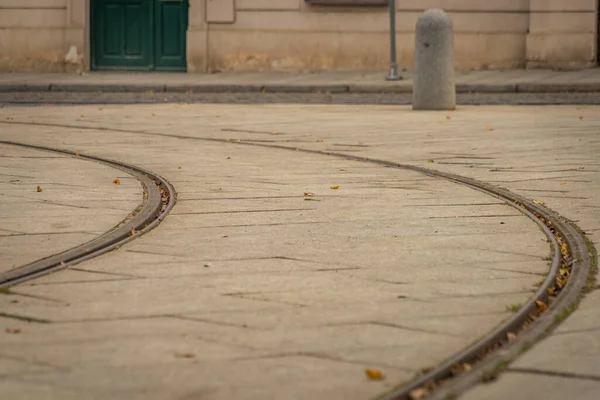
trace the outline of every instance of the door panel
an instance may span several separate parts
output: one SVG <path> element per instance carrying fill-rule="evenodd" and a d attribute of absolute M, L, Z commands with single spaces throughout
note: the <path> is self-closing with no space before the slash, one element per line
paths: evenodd
<path fill-rule="evenodd" d="M 186 66 L 186 37 L 187 25 L 188 1 L 160 0 L 155 0 L 155 49 L 154 49 L 156 69 L 185 70 Z"/>
<path fill-rule="evenodd" d="M 186 39 L 188 4 L 188 0 L 92 0 L 91 7 L 91 21 L 92 69 L 164 70 L 175 71 L 186 71 Z"/>

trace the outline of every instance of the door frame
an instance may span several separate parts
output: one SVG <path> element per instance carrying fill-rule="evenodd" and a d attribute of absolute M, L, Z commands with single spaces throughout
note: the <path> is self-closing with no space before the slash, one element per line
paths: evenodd
<path fill-rule="evenodd" d="M 171 69 L 159 68 L 158 70 L 154 64 L 152 68 L 145 67 L 141 68 L 137 67 L 113 67 L 99 68 L 94 65 L 95 59 L 94 40 L 93 36 L 94 34 L 93 23 L 94 14 L 93 10 L 94 8 L 92 3 L 99 0 L 85 0 L 85 21 L 87 22 L 85 25 L 85 45 L 86 49 L 85 54 L 85 60 L 89 71 L 120 71 L 143 72 L 147 72 L 151 73 L 156 72 L 183 72 L 187 73 L 188 68 L 187 33 L 187 29 L 189 29 L 189 22 L 186 24 L 186 32 L 183 34 L 186 42 L 184 48 L 186 61 L 185 66 L 175 69 Z M 188 15 L 186 19 L 188 22 L 189 20 L 189 5 L 187 9 Z M 152 15 L 152 22 L 154 25 L 154 15 Z M 151 49 L 154 51 L 154 44 Z M 79 1 L 77 0 L 69 0 L 72 1 Z"/>

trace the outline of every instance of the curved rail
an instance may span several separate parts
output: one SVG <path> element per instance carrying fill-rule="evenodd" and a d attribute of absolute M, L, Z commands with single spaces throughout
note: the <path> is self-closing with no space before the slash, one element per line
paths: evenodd
<path fill-rule="evenodd" d="M 0 288 L 5 288 L 53 272 L 57 271 L 98 256 L 114 249 L 141 235 L 157 226 L 166 216 L 174 206 L 176 199 L 176 193 L 172 185 L 162 177 L 138 167 L 98 157 L 50 147 L 31 145 L 16 142 L 0 140 L 0 144 L 11 145 L 69 155 L 88 160 L 93 160 L 125 172 L 135 177 L 142 185 L 144 192 L 144 201 L 140 209 L 130 218 L 113 229 L 86 243 L 65 251 L 10 270 L 0 275 Z"/>
<path fill-rule="evenodd" d="M 453 396 L 465 390 L 488 376 L 498 373 L 499 366 L 503 366 L 529 347 L 533 342 L 540 339 L 551 330 L 566 310 L 572 310 L 577 304 L 587 282 L 591 267 L 591 261 L 587 243 L 574 225 L 556 213 L 510 191 L 465 177 L 411 165 L 399 164 L 393 162 L 339 153 L 248 141 L 166 134 L 152 132 L 80 126 L 70 126 L 54 124 L 36 124 L 41 125 L 83 129 L 101 129 L 146 135 L 254 146 L 298 152 L 322 155 L 414 171 L 467 186 L 497 198 L 518 209 L 540 226 L 547 236 L 553 247 L 553 258 L 549 274 L 534 295 L 520 310 L 486 336 L 420 377 L 379 397 L 383 400 L 406 400 L 412 398 L 411 392 L 416 389 L 425 388 L 436 388 L 431 397 L 440 399 Z M 557 297 L 552 299 L 548 310 L 531 317 L 537 312 L 538 302 L 549 303 L 548 289 L 552 287 L 564 261 L 558 239 L 568 247 L 570 276 L 566 284 Z M 456 371 L 456 366 L 473 365 L 470 371 Z M 513 340 L 507 340 L 507 333 L 519 333 Z M 134 167 L 129 167 L 145 174 L 149 173 Z M 107 161 L 92 157 L 87 157 L 100 161 Z M 68 155 L 73 152 L 62 151 Z"/>

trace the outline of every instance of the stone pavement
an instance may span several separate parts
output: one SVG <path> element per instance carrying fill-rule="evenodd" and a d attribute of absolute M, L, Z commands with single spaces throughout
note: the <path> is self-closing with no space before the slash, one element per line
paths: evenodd
<path fill-rule="evenodd" d="M 363 156 L 434 168 L 498 184 L 540 202 L 576 221 L 594 239 L 600 230 L 598 161 L 600 114 L 596 107 L 462 107 L 451 113 L 413 113 L 406 107 L 376 106 L 295 106 L 154 105 L 140 106 L 13 108 L 0 110 L 1 138 L 82 151 L 138 165 L 164 175 L 179 191 L 179 201 L 171 215 L 158 228 L 116 251 L 82 264 L 78 270 L 67 270 L 17 287 L 1 299 L 4 311 L 50 322 L 30 323 L 3 318 L 1 328 L 20 327 L 21 334 L 7 334 L 0 348 L 0 361 L 7 369 L 0 390 L 14 398 L 126 397 L 131 398 L 363 398 L 374 396 L 440 362 L 488 332 L 510 314 L 505 310 L 526 300 L 547 269 L 548 246 L 543 235 L 532 222 L 489 195 L 416 173 L 315 154 L 293 152 L 272 146 L 295 147 Z M 597 291 L 587 296 L 578 311 L 547 339 L 520 358 L 495 385 L 476 387 L 466 398 L 543 398 L 563 392 L 591 399 L 598 384 L 598 308 L 593 307 Z M 380 368 L 388 377 L 383 381 L 367 381 L 363 368 Z M 514 381 L 523 383 L 553 380 L 545 386 L 515 387 Z M 206 141 L 212 138 L 232 140 L 227 143 Z M 317 195 L 305 200 L 305 190 Z M 112 279 L 97 279 L 101 272 Z"/>
<path fill-rule="evenodd" d="M 118 225 L 143 201 L 141 185 L 136 180 L 122 172 L 98 163 L 64 155 L 0 144 L 0 244 L 0 273 L 72 248 L 89 241 Z M 114 179 L 120 179 L 120 186 L 113 183 Z"/>
<path fill-rule="evenodd" d="M 95 72 L 83 74 L 31 73 L 8 73 L 0 74 L 0 92 L 15 92 L 26 91 L 45 92 L 49 91 L 66 92 L 165 92 L 175 93 L 180 92 L 215 93 L 236 92 L 299 93 L 316 92 L 341 93 L 370 93 L 387 92 L 404 93 L 412 91 L 412 75 L 409 71 L 401 73 L 404 79 L 400 81 L 385 81 L 386 71 L 367 71 L 361 72 L 340 71 L 336 72 L 298 73 L 272 72 L 203 74 Z M 457 72 L 456 82 L 458 92 L 526 93 L 563 92 L 600 92 L 600 67 L 575 71 L 527 70 L 489 70 Z"/>

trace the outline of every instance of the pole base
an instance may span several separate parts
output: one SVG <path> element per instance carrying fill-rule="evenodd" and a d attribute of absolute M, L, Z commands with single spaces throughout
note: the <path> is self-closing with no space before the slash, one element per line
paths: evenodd
<path fill-rule="evenodd" d="M 396 67 L 391 67 L 388 76 L 384 79 L 387 81 L 398 81 L 403 79 L 399 73 Z"/>

